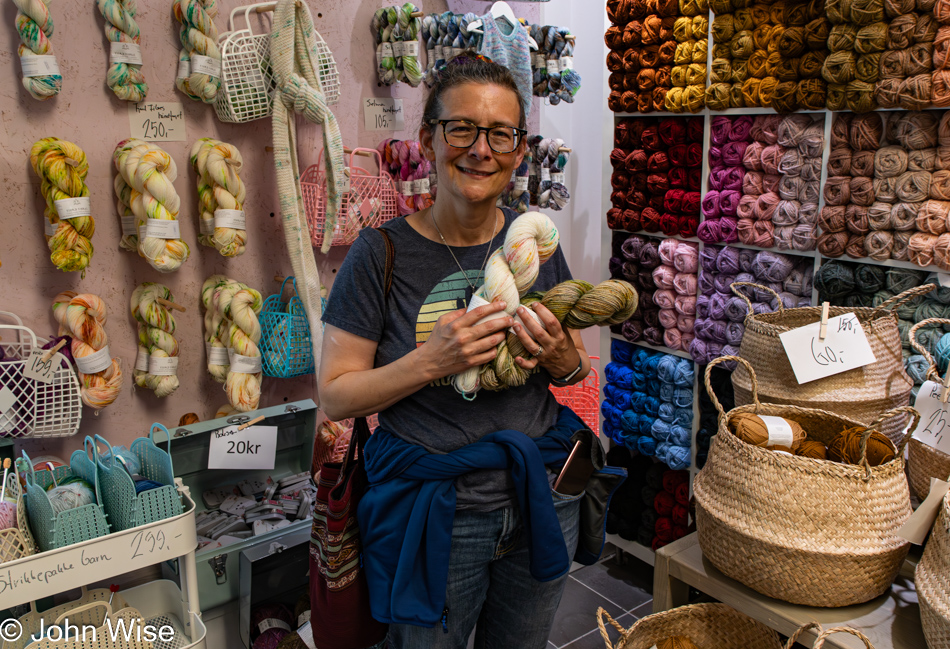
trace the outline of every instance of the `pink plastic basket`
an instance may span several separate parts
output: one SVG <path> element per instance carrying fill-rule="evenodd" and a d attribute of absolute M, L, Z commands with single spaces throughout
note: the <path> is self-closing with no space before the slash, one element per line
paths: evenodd
<path fill-rule="evenodd" d="M 360 230 L 366 227 L 375 227 L 397 216 L 397 201 L 395 184 L 389 173 L 382 169 L 382 161 L 379 153 L 374 149 L 356 148 L 350 153 L 348 168 L 351 189 L 344 194 L 330 245 L 350 245 L 357 237 Z M 327 199 L 326 175 L 323 166 L 323 152 L 319 156 L 320 162 L 307 168 L 301 176 L 301 189 L 313 247 L 319 248 L 323 245 Z M 354 158 L 358 155 L 374 157 L 379 174 L 374 175 L 367 170 L 354 164 Z"/>
<path fill-rule="evenodd" d="M 599 385 L 599 376 L 592 363 L 591 371 L 584 380 L 576 384 L 564 387 L 556 387 L 552 384 L 550 389 L 560 404 L 570 407 L 590 428 L 598 437 L 600 432 L 599 421 L 600 414 L 599 403 L 600 390 Z M 599 357 L 590 356 L 591 361 L 598 361 Z"/>

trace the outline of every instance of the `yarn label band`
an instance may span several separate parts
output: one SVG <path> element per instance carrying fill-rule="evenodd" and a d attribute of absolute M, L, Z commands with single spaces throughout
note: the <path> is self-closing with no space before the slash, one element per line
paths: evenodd
<path fill-rule="evenodd" d="M 228 228 L 238 230 L 246 230 L 246 216 L 244 210 L 222 209 L 216 209 L 214 215 L 213 228 Z"/>
<path fill-rule="evenodd" d="M 262 372 L 262 357 L 251 357 L 245 356 L 235 353 L 230 353 L 230 373 L 251 374 Z"/>
<path fill-rule="evenodd" d="M 62 220 L 90 216 L 91 214 L 91 201 L 89 197 L 78 197 L 74 198 L 68 198 L 55 200 L 54 204 L 60 219 Z"/>
<path fill-rule="evenodd" d="M 224 347 L 213 347 L 211 343 L 205 342 L 208 365 L 225 366 L 230 365 L 230 359 L 228 349 Z"/>
<path fill-rule="evenodd" d="M 261 621 L 258 625 L 259 632 L 263 633 L 269 629 L 273 628 L 277 628 L 285 630 L 289 632 L 292 631 L 289 624 L 282 620 L 274 618 L 268 618 Z"/>
<path fill-rule="evenodd" d="M 544 69 L 546 66 L 546 59 L 544 55 L 539 53 L 537 53 L 532 56 L 532 67 L 536 69 Z"/>
<path fill-rule="evenodd" d="M 450 60 L 455 58 L 461 54 L 463 50 L 462 48 L 450 47 L 448 53 L 448 59 Z"/>
<path fill-rule="evenodd" d="M 559 71 L 562 72 L 573 69 L 574 67 L 573 61 L 573 57 L 563 57 L 558 60 Z"/>
<path fill-rule="evenodd" d="M 822 341 L 819 337 L 821 323 L 817 322 L 782 333 L 779 337 L 798 383 L 802 384 L 865 366 L 876 361 L 875 357 L 860 322 L 853 312 L 830 318 L 827 323 L 827 334 Z"/>
<path fill-rule="evenodd" d="M 391 44 L 392 50 L 392 56 L 397 57 L 403 57 L 405 52 L 405 44 L 401 41 L 397 41 Z"/>
<path fill-rule="evenodd" d="M 793 430 L 787 421 L 781 417 L 761 415 L 757 415 L 763 420 L 768 432 L 768 446 L 771 447 L 775 446 L 788 448 L 792 448 L 794 440 Z"/>
<path fill-rule="evenodd" d="M 214 218 L 210 219 L 203 218 L 199 217 L 199 230 L 201 234 L 211 235 L 214 233 L 215 223 Z"/>
<path fill-rule="evenodd" d="M 542 182 L 550 181 L 551 179 L 550 168 L 542 166 L 540 170 L 540 178 Z"/>
<path fill-rule="evenodd" d="M 137 352 L 135 364 L 135 370 L 143 372 L 149 372 L 149 354 L 146 348 L 139 346 Z"/>
<path fill-rule="evenodd" d="M 528 190 L 528 176 L 519 176 L 515 178 L 514 187 L 515 192 L 524 192 Z"/>
<path fill-rule="evenodd" d="M 557 59 L 548 59 L 546 62 L 547 73 L 552 76 L 559 75 L 560 71 Z"/>
<path fill-rule="evenodd" d="M 466 311 L 467 313 L 479 307 L 488 305 L 491 303 L 477 295 L 473 294 Z M 475 324 L 477 325 L 489 322 L 495 319 L 508 317 L 506 311 L 500 311 L 483 317 Z"/>
<path fill-rule="evenodd" d="M 418 57 L 419 51 L 419 41 L 409 41 L 403 43 L 403 56 L 414 57 Z"/>
<path fill-rule="evenodd" d="M 381 56 L 384 58 L 394 58 L 394 49 L 393 44 L 388 42 L 381 43 Z"/>
<path fill-rule="evenodd" d="M 551 175 L 551 181 L 554 183 L 558 183 L 564 185 L 565 183 L 565 173 L 555 173 Z"/>
<path fill-rule="evenodd" d="M 413 192 L 412 181 L 400 181 L 400 193 L 406 196 L 412 196 Z"/>
<path fill-rule="evenodd" d="M 179 363 L 179 357 L 164 357 L 150 356 L 148 363 L 148 373 L 157 376 L 176 376 Z"/>
<path fill-rule="evenodd" d="M 162 102 L 144 101 L 138 104 L 128 103 L 131 137 L 153 141 L 186 141 L 186 131 L 183 107 L 180 102 Z"/>
<path fill-rule="evenodd" d="M 436 45 L 434 48 L 434 54 L 435 60 L 444 60 L 445 57 L 443 45 Z"/>
<path fill-rule="evenodd" d="M 142 65 L 143 63 L 141 48 L 139 44 L 131 42 L 110 42 L 110 64 L 123 63 L 137 65 Z"/>
<path fill-rule="evenodd" d="M 156 238 L 169 240 L 180 239 L 180 226 L 178 220 L 169 220 L 153 219 L 149 218 L 145 225 L 145 236 L 151 238 Z"/>
<path fill-rule="evenodd" d="M 277 426 L 252 426 L 238 431 L 239 426 L 235 425 L 212 432 L 210 437 L 208 469 L 260 469 L 273 470 L 275 458 L 277 434 Z"/>
<path fill-rule="evenodd" d="M 428 194 L 430 191 L 430 182 L 428 177 L 424 178 L 418 179 L 412 181 L 413 189 L 413 194 L 418 195 Z"/>
<path fill-rule="evenodd" d="M 121 224 L 122 234 L 124 237 L 137 236 L 135 224 L 135 215 L 127 215 L 121 217 Z"/>
<path fill-rule="evenodd" d="M 52 223 L 47 220 L 44 220 L 44 229 L 46 236 L 51 237 L 55 235 L 59 225 L 58 223 Z"/>
<path fill-rule="evenodd" d="M 35 56 L 29 55 L 20 58 L 22 74 L 25 77 L 57 76 L 61 74 L 55 55 L 39 55 Z"/>
<path fill-rule="evenodd" d="M 180 79 L 186 79 L 190 76 L 191 72 L 190 60 L 180 60 L 178 65 L 177 78 Z"/>
<path fill-rule="evenodd" d="M 34 347 L 23 368 L 23 377 L 47 384 L 53 383 L 55 371 L 65 359 L 61 354 L 57 353 L 51 356 L 48 360 L 44 361 L 43 358 L 47 351 L 36 347 Z"/>
<path fill-rule="evenodd" d="M 914 405 L 920 414 L 921 419 L 913 437 L 925 444 L 946 453 L 950 453 L 950 409 L 950 403 L 943 403 L 940 398 L 943 388 L 941 384 L 928 379 L 919 389 Z"/>
<path fill-rule="evenodd" d="M 92 354 L 82 357 L 75 357 L 75 362 L 79 371 L 84 374 L 94 374 L 102 371 L 110 367 L 112 360 L 109 350 L 109 346 L 107 345 Z"/>
<path fill-rule="evenodd" d="M 402 99 L 390 98 L 375 98 L 364 98 L 363 102 L 364 112 L 364 129 L 374 131 L 405 130 L 405 119 Z"/>
<path fill-rule="evenodd" d="M 217 78 L 221 77 L 221 60 L 210 57 L 194 54 L 191 58 L 191 73 L 202 74 Z"/>

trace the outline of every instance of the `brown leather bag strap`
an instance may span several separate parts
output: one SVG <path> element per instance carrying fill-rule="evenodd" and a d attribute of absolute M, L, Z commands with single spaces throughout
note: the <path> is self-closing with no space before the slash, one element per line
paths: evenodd
<path fill-rule="evenodd" d="M 390 236 L 383 228 L 375 228 L 383 237 L 386 249 L 386 253 L 384 277 L 384 301 L 388 300 L 388 298 L 391 288 L 393 276 L 395 250 Z"/>

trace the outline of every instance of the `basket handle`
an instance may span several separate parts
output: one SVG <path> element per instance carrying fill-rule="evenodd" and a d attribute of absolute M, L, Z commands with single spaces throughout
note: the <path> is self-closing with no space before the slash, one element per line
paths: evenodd
<path fill-rule="evenodd" d="M 113 616 L 113 612 L 110 602 L 103 600 L 99 600 L 86 603 L 66 611 L 56 618 L 54 624 L 58 624 L 77 613 L 95 608 L 101 606 L 106 607 L 106 615 L 109 619 Z"/>
<path fill-rule="evenodd" d="M 243 14 L 245 20 L 246 30 L 253 36 L 254 32 L 251 26 L 250 13 L 255 12 L 259 14 L 268 11 L 272 11 L 276 8 L 277 2 L 264 2 L 243 6 L 239 6 L 232 10 L 229 19 L 229 26 L 231 32 L 237 31 L 235 20 L 239 15 Z M 262 12 L 257 10 L 262 8 Z"/>
<path fill-rule="evenodd" d="M 115 456 L 112 450 L 112 445 L 102 436 L 95 433 L 94 438 L 97 443 L 101 442 L 108 450 L 108 467 L 102 460 L 102 456 L 98 453 L 98 448 L 95 454 L 96 458 L 95 460 L 97 464 L 107 471 L 115 468 Z"/>
<path fill-rule="evenodd" d="M 920 345 L 916 339 L 916 331 L 922 327 L 938 325 L 950 325 L 950 319 L 940 318 L 930 318 L 921 321 L 913 325 L 909 331 L 909 340 L 913 348 L 926 358 L 929 364 L 927 374 L 927 378 L 939 382 L 940 379 L 935 360 L 927 349 Z"/>
<path fill-rule="evenodd" d="M 281 288 L 278 294 L 280 298 L 281 303 L 283 304 L 282 300 L 285 288 L 288 281 L 292 281 L 293 290 L 295 295 L 297 295 L 297 288 L 296 281 L 294 276 L 290 275 L 290 276 L 285 277 L 281 285 Z"/>
<path fill-rule="evenodd" d="M 924 285 L 913 287 L 901 293 L 890 298 L 878 306 L 870 315 L 870 319 L 875 319 L 884 311 L 888 311 L 901 305 L 905 302 L 915 297 L 924 295 L 932 291 L 936 288 L 936 284 L 924 284 Z"/>
<path fill-rule="evenodd" d="M 611 616 L 603 607 L 599 607 L 596 613 L 598 626 L 601 635 L 606 645 L 607 649 L 615 649 L 613 644 L 610 640 L 604 622 L 604 617 L 621 635 L 625 639 L 629 631 L 623 627 L 615 620 Z"/>
<path fill-rule="evenodd" d="M 799 628 L 794 634 L 789 637 L 785 645 L 784 649 L 792 649 L 802 634 L 808 630 L 817 629 L 817 635 L 821 634 L 823 630 L 820 624 L 816 622 L 809 622 Z"/>
<path fill-rule="evenodd" d="M 875 649 L 868 637 L 858 630 L 851 627 L 834 627 L 823 631 L 819 634 L 814 645 L 814 649 L 820 649 L 822 648 L 827 637 L 837 632 L 847 633 L 858 637 L 863 643 L 867 649 Z"/>
<path fill-rule="evenodd" d="M 869 424 L 866 431 L 862 436 L 861 445 L 861 451 L 862 463 L 866 465 L 866 445 L 871 433 L 879 427 L 884 421 L 902 414 L 908 414 L 911 418 L 911 422 L 897 450 L 898 455 L 903 455 L 903 451 L 917 427 L 920 420 L 920 413 L 914 408 L 910 406 L 901 406 L 889 410 L 882 413 Z"/>
<path fill-rule="evenodd" d="M 21 450 L 22 457 L 25 461 L 27 465 L 27 469 L 24 473 L 24 478 L 27 483 L 32 486 L 35 486 L 35 471 L 32 460 L 29 457 L 25 450 Z"/>
<path fill-rule="evenodd" d="M 156 422 L 151 425 L 148 438 L 157 449 L 157 444 L 155 444 L 154 435 L 156 428 L 161 429 L 166 438 L 167 447 L 167 451 L 166 453 L 168 457 L 169 467 L 172 476 L 174 476 L 173 461 L 170 450 L 172 437 L 167 428 L 163 424 Z"/>
<path fill-rule="evenodd" d="M 785 309 L 781 298 L 777 292 L 766 286 L 751 282 L 733 282 L 730 286 L 730 288 L 734 294 L 742 298 L 746 303 L 748 307 L 748 312 L 747 317 L 754 314 L 754 311 L 751 302 L 747 296 L 738 291 L 736 287 L 747 286 L 764 290 L 774 295 L 778 303 L 778 313 L 783 314 Z"/>
<path fill-rule="evenodd" d="M 725 416 L 725 411 L 715 394 L 711 384 L 711 371 L 715 366 L 724 362 L 735 361 L 744 366 L 750 374 L 752 387 L 752 398 L 755 405 L 755 411 L 758 412 L 761 406 L 758 396 L 758 386 L 755 372 L 752 366 L 747 360 L 737 356 L 721 356 L 709 362 L 706 367 L 705 376 L 705 385 L 709 396 L 719 414 L 719 419 L 722 420 Z"/>
<path fill-rule="evenodd" d="M 353 149 L 352 149 L 349 155 L 349 167 L 352 169 L 359 169 L 363 171 L 367 171 L 365 169 L 354 165 L 354 157 L 358 155 L 361 152 L 368 154 L 367 157 L 373 157 L 376 161 L 378 170 L 382 172 L 383 168 L 381 155 L 378 150 L 369 148 L 358 147 Z"/>

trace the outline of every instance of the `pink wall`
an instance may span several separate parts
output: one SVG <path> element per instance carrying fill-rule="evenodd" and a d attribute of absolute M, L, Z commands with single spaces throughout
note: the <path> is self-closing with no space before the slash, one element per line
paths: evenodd
<path fill-rule="evenodd" d="M 290 272 L 278 215 L 272 156 L 264 150 L 271 142 L 270 119 L 239 125 L 219 123 L 212 107 L 191 101 L 174 88 L 179 43 L 169 1 L 139 0 L 137 20 L 142 33 L 144 68 L 151 100 L 183 102 L 188 141 L 160 143 L 176 160 L 180 174 L 174 185 L 182 199 L 181 234 L 191 247 L 191 257 L 178 272 L 162 276 L 134 253 L 119 250 L 120 224 L 114 207 L 112 154 L 115 144 L 131 135 L 126 106 L 104 85 L 109 53 L 101 16 L 91 2 L 55 2 L 50 5 L 56 29 L 51 39 L 65 80 L 59 97 L 43 102 L 35 101 L 21 86 L 13 3 L 4 3 L 0 59 L 0 200 L 9 210 L 0 221 L 0 279 L 4 288 L 0 309 L 14 311 L 40 336 L 56 331 L 49 300 L 61 290 L 96 293 L 106 301 L 109 311 L 108 331 L 112 355 L 120 357 L 126 378 L 120 398 L 96 417 L 86 407 L 79 436 L 17 443 L 33 455 L 51 451 L 65 457 L 81 445 L 82 435 L 102 434 L 115 444 L 130 442 L 156 420 L 172 426 L 187 411 L 208 419 L 227 400 L 222 387 L 206 374 L 199 290 L 205 277 L 220 272 L 257 288 L 266 296 L 279 289 L 272 276 Z M 424 92 L 401 84 L 391 88 L 377 86 L 373 42 L 369 27 L 374 10 L 389 3 L 346 0 L 308 1 L 316 26 L 334 53 L 342 80 L 341 100 L 333 109 L 340 123 L 345 144 L 373 147 L 384 137 L 415 138 Z M 88 182 L 96 225 L 95 254 L 83 280 L 78 273 L 62 273 L 52 265 L 43 236 L 43 201 L 27 156 L 33 141 L 51 135 L 74 142 L 84 150 L 90 163 Z M 187 160 L 192 142 L 207 135 L 238 146 L 245 162 L 249 243 L 245 255 L 229 260 L 197 242 L 195 181 Z M 181 355 L 179 391 L 162 400 L 148 390 L 132 389 L 131 371 L 135 356 L 135 325 L 129 313 L 129 297 L 136 286 L 146 280 L 165 283 L 188 312 L 176 315 Z M 360 101 L 366 96 L 393 96 L 405 99 L 407 132 L 397 133 L 364 131 Z M 262 406 L 314 397 L 314 377 L 286 380 L 264 378 Z M 438 0 L 421 5 L 427 13 L 445 11 L 485 13 L 492 3 L 472 0 L 446 2 Z M 298 128 L 301 164 L 312 163 L 320 129 L 307 125 Z M 328 285 L 346 250 L 334 249 L 328 257 L 317 255 L 324 283 Z M 513 3 L 516 14 L 537 23 L 539 4 Z M 224 32 L 230 10 L 239 4 L 236 0 L 219 1 L 218 29 Z M 536 107 L 530 123 L 538 124 Z"/>

